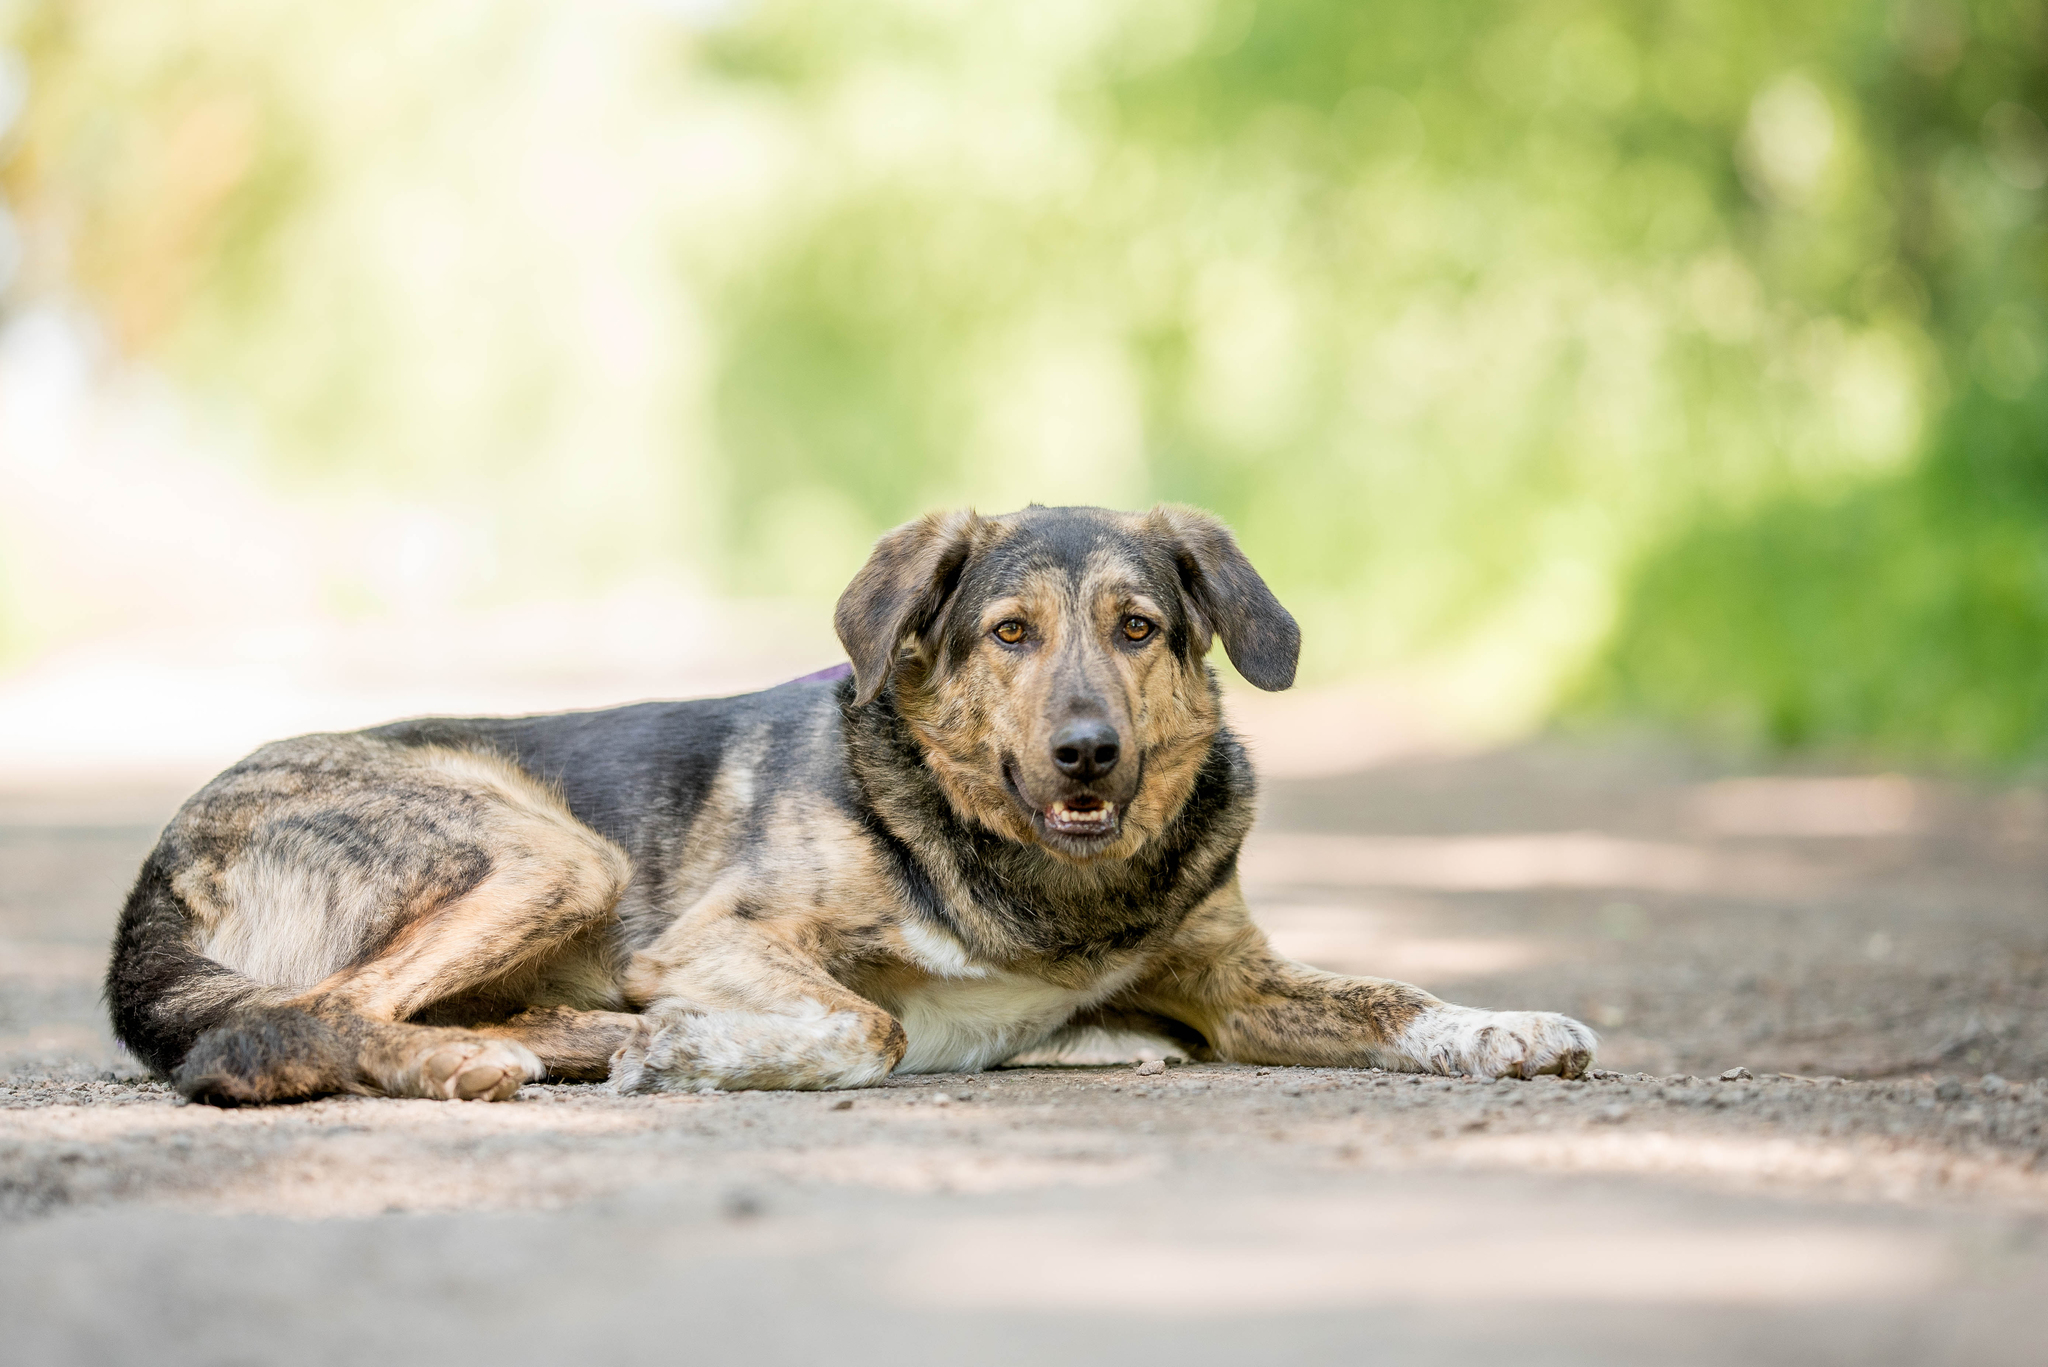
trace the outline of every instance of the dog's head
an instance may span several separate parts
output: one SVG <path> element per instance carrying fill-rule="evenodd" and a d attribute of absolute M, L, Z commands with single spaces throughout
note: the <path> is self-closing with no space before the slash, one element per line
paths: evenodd
<path fill-rule="evenodd" d="M 990 519 L 967 512 L 930 515 L 887 534 L 838 602 L 835 625 L 853 664 L 858 702 L 869 703 L 887 686 L 956 808 L 1010 839 L 1037 844 L 1071 861 L 1127 857 L 1162 830 L 1186 800 L 1221 721 L 1204 657 L 1217 637 L 1244 678 L 1269 691 L 1292 685 L 1300 631 L 1219 521 L 1194 509 L 1163 505 L 1146 513 L 1036 507 Z"/>

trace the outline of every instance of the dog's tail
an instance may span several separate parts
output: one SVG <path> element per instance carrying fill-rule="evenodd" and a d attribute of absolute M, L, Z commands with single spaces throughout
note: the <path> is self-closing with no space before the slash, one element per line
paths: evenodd
<path fill-rule="evenodd" d="M 118 921 L 104 993 L 116 1038 L 160 1076 L 169 1077 L 201 1035 L 222 1023 L 235 1010 L 269 996 L 269 988 L 201 954 L 193 945 L 196 927 L 190 909 L 173 886 L 166 854 L 160 846 L 146 861 Z"/>

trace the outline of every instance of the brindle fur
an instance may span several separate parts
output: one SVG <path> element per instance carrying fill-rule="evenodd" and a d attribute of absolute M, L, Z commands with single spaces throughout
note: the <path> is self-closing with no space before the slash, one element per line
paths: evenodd
<path fill-rule="evenodd" d="M 1006 517 L 930 516 L 885 536 L 842 598 L 835 621 L 853 673 L 731 698 L 528 718 L 419 720 L 268 745 L 196 793 L 164 831 L 123 911 L 106 988 L 118 1036 L 194 1100 L 260 1104 L 340 1092 L 498 1100 L 546 1072 L 640 1091 L 861 1086 L 899 1070 L 979 1069 L 1088 1025 L 1157 1030 L 1202 1057 L 1275 1064 L 1381 1065 L 1451 1072 L 1580 1072 L 1591 1059 L 1591 1032 L 1560 1016 L 1451 1008 L 1412 985 L 1323 973 L 1279 958 L 1250 919 L 1237 883 L 1237 853 L 1253 819 L 1253 775 L 1204 659 L 1214 638 L 1258 687 L 1292 684 L 1298 630 L 1219 522 L 1189 508 L 1134 514 L 1034 507 Z M 1083 779 L 1054 761 L 1055 733 L 1076 720 L 1113 729 L 1124 756 Z M 1055 826 L 1056 803 L 1102 801 L 1116 812 L 1098 835 Z M 1124 633 L 1133 614 L 1157 625 L 1141 642 Z M 1029 633 L 1007 645 L 990 633 L 1011 620 Z"/>

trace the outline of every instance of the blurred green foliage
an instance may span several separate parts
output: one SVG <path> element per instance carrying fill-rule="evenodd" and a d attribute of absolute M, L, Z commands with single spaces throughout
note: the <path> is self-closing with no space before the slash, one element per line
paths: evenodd
<path fill-rule="evenodd" d="M 2048 107 L 2048 27 L 2038 6 L 1900 7 L 1885 34 L 1841 69 L 1864 120 L 1866 153 L 1885 191 L 1887 211 L 1868 246 L 1889 279 L 1918 296 L 1913 312 L 1937 360 L 1929 396 L 1938 413 L 1907 466 L 1835 491 L 1782 490 L 1765 499 L 1702 507 L 1690 524 L 1641 554 L 1617 625 L 1571 701 L 1582 714 L 1645 715 L 1703 729 L 1723 739 L 1976 762 L 2037 762 L 2048 755 L 2048 383 L 2043 304 L 2048 301 L 2048 228 L 2042 213 L 2048 140 L 2036 111 Z"/>
<path fill-rule="evenodd" d="M 1647 716 L 1697 729 L 1720 740 L 1980 763 L 2039 761 L 2048 745 L 2048 462 L 2043 455 L 2048 410 L 1978 397 L 1959 405 L 1942 425 L 1925 462 L 1907 474 L 1829 499 L 1782 499 L 1740 514 L 1704 519 L 1640 565 L 1615 636 L 1572 700 L 1576 711 L 1589 716 Z"/>
<path fill-rule="evenodd" d="M 627 7 L 16 0 L 6 28 L 32 70 L 31 102 L 1 182 L 35 247 L 22 290 L 81 288 L 128 348 L 259 421 L 274 478 L 463 510 L 499 548 L 498 592 L 685 563 L 727 591 L 830 596 L 874 534 L 932 504 L 1185 499 L 1222 512 L 1309 628 L 1308 676 L 1426 667 L 1459 704 L 1505 725 L 1547 712 L 1646 714 L 1744 739 L 2011 760 L 2048 747 L 2043 441 L 2048 15 L 2014 1 L 1220 0 L 842 0 Z"/>

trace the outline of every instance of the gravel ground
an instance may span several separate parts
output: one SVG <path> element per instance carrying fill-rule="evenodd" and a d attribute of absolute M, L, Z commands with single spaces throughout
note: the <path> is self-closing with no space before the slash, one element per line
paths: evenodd
<path fill-rule="evenodd" d="M 536 1086 L 497 1106 L 349 1098 L 246 1113 L 183 1107 L 114 1048 L 99 1015 L 96 980 L 118 897 L 175 794 L 0 793 L 0 1309 L 23 1362 L 524 1362 L 670 1354 L 696 1361 L 1071 1361 L 2037 1363 L 2048 1313 L 2048 802 L 2039 791 L 1870 774 L 1758 773 L 1651 747 L 1550 745 L 1271 786 L 1266 823 L 1245 861 L 1248 890 L 1283 948 L 1329 967 L 1406 977 L 1470 1005 L 1568 1009 L 1602 1030 L 1601 1070 L 1585 1081 L 1480 1082 L 1341 1070 L 1104 1063 L 901 1080 L 860 1094 L 617 1098 L 597 1086 Z"/>

